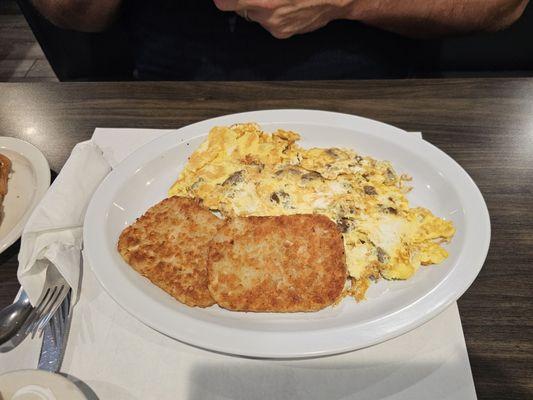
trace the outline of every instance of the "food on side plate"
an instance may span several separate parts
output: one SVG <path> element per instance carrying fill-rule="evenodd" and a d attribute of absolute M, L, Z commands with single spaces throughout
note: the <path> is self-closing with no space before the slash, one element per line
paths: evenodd
<path fill-rule="evenodd" d="M 363 300 L 371 281 L 381 278 L 399 280 L 408 279 L 423 265 L 440 263 L 449 256 L 441 244 L 450 241 L 455 232 L 452 222 L 436 217 L 426 208 L 410 208 L 407 197 L 409 177 L 396 172 L 390 162 L 378 160 L 357 154 L 354 150 L 339 148 L 302 148 L 296 143 L 301 137 L 295 132 L 278 130 L 271 134 L 263 132 L 257 124 L 248 123 L 224 127 L 214 127 L 206 140 L 192 155 L 168 194 L 200 199 L 204 206 L 227 217 L 246 216 L 274 216 L 298 214 L 322 214 L 334 221 L 342 232 L 351 287 L 348 292 L 357 300 Z"/>
<path fill-rule="evenodd" d="M 124 260 L 143 276 L 181 302 L 190 306 L 207 307 L 213 305 L 214 301 L 209 292 L 207 282 L 207 266 L 208 244 L 223 222 L 208 210 L 200 206 L 197 200 L 175 196 L 164 200 L 151 208 L 121 233 L 118 243 L 118 250 Z"/>
<path fill-rule="evenodd" d="M 4 217 L 3 206 L 4 199 L 7 194 L 8 190 L 8 183 L 9 175 L 11 171 L 11 163 L 10 159 L 6 156 L 0 153 L 0 223 L 2 222 Z"/>
<path fill-rule="evenodd" d="M 9 175 L 11 171 L 11 163 L 10 159 L 6 156 L 0 153 L 0 206 L 1 208 L 4 198 L 8 191 L 8 181 Z"/>
<path fill-rule="evenodd" d="M 319 310 L 335 303 L 344 291 L 347 275 L 342 236 L 335 223 L 325 216 L 319 215 L 291 215 L 291 216 L 257 217 L 234 217 L 227 219 L 213 239 L 209 249 L 208 266 L 208 284 L 209 290 L 217 304 L 224 308 L 235 311 L 274 312 L 306 312 Z"/>

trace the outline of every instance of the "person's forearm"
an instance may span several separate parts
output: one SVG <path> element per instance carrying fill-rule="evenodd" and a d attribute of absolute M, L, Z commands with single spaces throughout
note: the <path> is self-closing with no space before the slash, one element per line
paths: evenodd
<path fill-rule="evenodd" d="M 355 0 L 349 3 L 349 19 L 357 20 L 366 24 L 412 37 L 428 37 L 448 34 L 498 30 L 506 28 L 520 17 L 529 0 Z"/>
<path fill-rule="evenodd" d="M 62 28 L 88 32 L 95 32 L 102 31 L 112 23 L 117 13 L 122 0 L 32 0 L 32 3 L 39 12 L 52 23 Z"/>

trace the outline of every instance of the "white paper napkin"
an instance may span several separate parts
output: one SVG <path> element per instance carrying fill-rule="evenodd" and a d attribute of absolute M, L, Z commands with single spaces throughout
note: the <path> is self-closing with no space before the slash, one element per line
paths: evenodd
<path fill-rule="evenodd" d="M 81 379 L 80 385 L 90 398 L 111 399 L 185 399 L 189 400 L 234 399 L 380 399 L 475 399 L 476 397 L 458 312 L 456 304 L 426 324 L 405 335 L 373 347 L 341 355 L 310 360 L 278 361 L 253 360 L 228 356 L 197 349 L 169 338 L 145 326 L 119 307 L 100 286 L 89 267 L 84 265 L 79 302 L 74 309 L 72 324 L 62 370 L 74 380 Z M 83 154 L 94 154 L 95 147 L 101 150 L 101 171 L 119 162 L 136 148 L 166 132 L 157 130 L 97 129 L 90 144 L 79 145 Z M 70 211 L 68 220 L 60 225 L 60 230 L 72 232 L 66 246 L 62 247 L 52 240 L 42 240 L 49 246 L 37 246 L 41 250 L 29 252 L 40 256 L 23 258 L 28 260 L 42 258 L 60 264 L 58 268 L 79 270 L 79 261 L 74 255 L 80 244 L 75 238 L 81 225 L 86 204 L 78 197 L 78 203 L 66 205 Z M 17 353 L 0 354 L 0 372 L 22 368 L 34 368 L 37 362 L 38 345 L 34 339 Z M 97 186 L 96 173 L 91 180 L 87 176 L 92 171 L 83 164 L 69 159 L 50 191 L 50 204 L 54 205 L 53 199 L 64 191 L 59 182 L 68 182 L 84 177 Z M 32 225 L 35 237 L 50 238 L 52 234 L 49 214 L 43 211 L 45 223 Z M 71 258 L 50 255 L 50 248 L 66 249 Z M 75 283 L 79 277 L 79 272 L 69 271 L 69 282 Z M 39 279 L 29 279 L 30 285 Z M 30 350 L 34 358 L 28 356 Z"/>
<path fill-rule="evenodd" d="M 456 304 L 426 324 L 404 335 L 379 345 L 342 355 L 304 360 L 254 360 L 218 354 L 186 345 L 153 330 L 137 320 L 116 304 L 104 291 L 88 267 L 83 278 L 80 300 L 75 309 L 62 370 L 74 379 L 80 379 L 102 400 L 142 400 L 146 399 L 169 400 L 271 400 L 380 400 L 471 400 L 476 399 L 466 348 Z"/>
<path fill-rule="evenodd" d="M 41 295 L 47 269 L 51 264 L 61 273 L 73 290 L 75 300 L 79 284 L 80 268 L 80 260 L 82 244 L 82 228 L 85 212 L 92 195 L 104 177 L 112 170 L 103 157 L 102 152 L 91 140 L 76 145 L 61 172 L 30 217 L 22 235 L 19 257 L 18 279 L 34 306 Z"/>

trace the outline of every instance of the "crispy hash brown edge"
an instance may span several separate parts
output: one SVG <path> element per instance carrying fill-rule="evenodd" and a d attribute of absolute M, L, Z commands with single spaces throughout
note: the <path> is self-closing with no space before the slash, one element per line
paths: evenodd
<path fill-rule="evenodd" d="M 189 306 L 207 307 L 215 304 L 207 287 L 207 257 L 209 243 L 223 222 L 209 211 L 201 206 L 198 199 L 173 196 L 162 201 L 149 209 L 131 225 L 124 229 L 120 235 L 116 248 L 122 257 L 133 269 L 179 301 Z M 164 236 L 157 227 L 168 227 L 168 224 L 175 224 L 176 235 Z"/>

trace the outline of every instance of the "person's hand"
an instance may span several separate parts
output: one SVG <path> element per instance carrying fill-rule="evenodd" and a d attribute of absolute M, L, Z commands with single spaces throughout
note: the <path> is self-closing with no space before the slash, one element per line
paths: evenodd
<path fill-rule="evenodd" d="M 347 13 L 347 9 L 354 0 L 214 0 L 214 2 L 219 9 L 223 11 L 233 11 L 244 17 L 260 24 L 275 37 L 281 39 L 290 37 L 294 35 L 314 31 L 324 26 L 333 20 L 343 18 Z"/>

